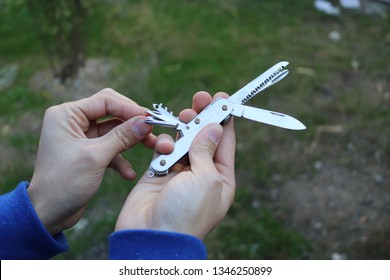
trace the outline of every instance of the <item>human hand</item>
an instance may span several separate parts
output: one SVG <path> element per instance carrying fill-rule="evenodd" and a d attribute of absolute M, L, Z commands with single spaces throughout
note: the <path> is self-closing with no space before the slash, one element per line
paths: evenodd
<path fill-rule="evenodd" d="M 188 154 L 189 165 L 180 163 L 175 165 L 167 176 L 149 178 L 146 172 L 129 195 L 123 207 L 116 224 L 116 230 L 135 229 L 151 229 L 184 233 L 203 238 L 221 221 L 226 214 L 233 201 L 235 192 L 234 158 L 235 148 L 235 138 L 232 118 L 223 127 L 219 124 L 211 124 L 202 129 L 193 142 Z M 180 119 L 185 122 L 189 122 L 198 113 L 204 109 L 212 100 L 211 96 L 204 92 L 198 92 L 193 99 L 193 110 L 187 109 L 180 114 Z M 169 139 L 165 137 L 159 137 L 158 143 L 164 141 L 169 148 Z M 215 97 L 227 97 L 227 94 L 219 93 Z M 159 149 L 163 145 L 156 145 L 158 152 L 163 152 Z"/>
<path fill-rule="evenodd" d="M 35 170 L 30 184 L 27 190 L 34 208 L 42 222 L 52 235 L 74 225 L 80 218 L 86 205 L 99 188 L 105 169 L 109 166 L 116 170 L 123 178 L 130 180 L 134 179 L 136 175 L 130 164 L 119 154 L 141 141 L 148 147 L 153 148 L 156 142 L 156 137 L 150 134 L 152 127 L 144 123 L 145 109 L 126 97 L 110 89 L 105 89 L 88 98 L 52 107 L 46 111 L 43 123 Z M 101 117 L 106 120 L 100 121 Z"/>

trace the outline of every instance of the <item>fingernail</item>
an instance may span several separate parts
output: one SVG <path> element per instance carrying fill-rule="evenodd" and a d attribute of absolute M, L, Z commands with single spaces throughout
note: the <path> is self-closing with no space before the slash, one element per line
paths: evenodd
<path fill-rule="evenodd" d="M 218 144 L 221 138 L 222 133 L 221 130 L 222 130 L 221 126 L 217 125 L 213 125 L 209 127 L 207 131 L 207 136 L 209 140 L 215 144 Z"/>
<path fill-rule="evenodd" d="M 138 119 L 133 123 L 132 130 L 135 135 L 139 137 L 143 137 L 150 133 L 150 125 L 149 125 L 145 123 L 143 118 L 139 118 L 141 119 Z"/>

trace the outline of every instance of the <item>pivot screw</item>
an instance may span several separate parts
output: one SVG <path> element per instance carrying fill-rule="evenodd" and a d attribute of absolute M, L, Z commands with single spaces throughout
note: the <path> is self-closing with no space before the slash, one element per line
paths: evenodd
<path fill-rule="evenodd" d="M 166 165 L 166 161 L 165 160 L 161 160 L 160 163 L 161 166 L 165 166 Z"/>
<path fill-rule="evenodd" d="M 228 109 L 227 105 L 223 105 L 222 108 L 223 111 L 226 111 Z"/>

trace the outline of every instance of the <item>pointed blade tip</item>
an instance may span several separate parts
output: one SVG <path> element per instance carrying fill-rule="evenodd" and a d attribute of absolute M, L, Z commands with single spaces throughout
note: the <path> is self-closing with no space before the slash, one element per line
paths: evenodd
<path fill-rule="evenodd" d="M 307 128 L 304 124 L 300 123 L 301 124 L 297 125 L 296 129 L 295 127 L 294 130 L 306 130 Z"/>
<path fill-rule="evenodd" d="M 280 64 L 284 67 L 285 67 L 290 63 L 287 61 L 280 61 L 279 64 Z"/>

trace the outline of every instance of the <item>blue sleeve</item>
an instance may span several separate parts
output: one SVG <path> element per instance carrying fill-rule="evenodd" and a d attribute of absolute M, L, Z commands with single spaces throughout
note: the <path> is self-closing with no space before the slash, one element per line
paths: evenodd
<path fill-rule="evenodd" d="M 20 182 L 16 189 L 6 194 L 0 196 L 0 259 L 48 259 L 69 249 L 64 234 L 60 233 L 54 236 L 49 233 L 41 222 L 32 205 L 27 192 L 28 182 Z"/>
<path fill-rule="evenodd" d="M 150 230 L 124 230 L 112 233 L 109 237 L 109 259 L 116 259 L 149 260 L 201 260 L 207 258 L 206 248 L 203 242 L 199 239 L 193 236 L 179 233 Z"/>

